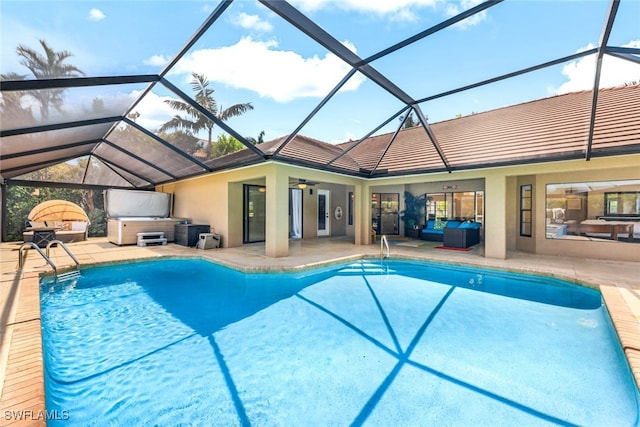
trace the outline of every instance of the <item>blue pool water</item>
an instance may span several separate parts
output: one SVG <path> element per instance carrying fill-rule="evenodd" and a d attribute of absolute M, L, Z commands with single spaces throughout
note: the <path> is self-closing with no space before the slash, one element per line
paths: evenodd
<path fill-rule="evenodd" d="M 399 261 L 359 261 L 301 273 L 269 274 L 245 274 L 201 260 L 182 259 L 146 262 L 86 269 L 77 281 L 41 285 L 46 404 L 48 410 L 66 411 L 70 418 L 59 425 L 194 425 L 209 426 L 390 425 L 537 425 L 638 426 L 639 394 L 598 291 L 552 279 L 436 264 Z"/>

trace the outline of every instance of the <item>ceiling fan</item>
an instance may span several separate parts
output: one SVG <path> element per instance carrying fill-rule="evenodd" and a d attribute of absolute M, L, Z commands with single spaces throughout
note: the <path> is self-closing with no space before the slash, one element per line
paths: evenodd
<path fill-rule="evenodd" d="M 296 187 L 300 189 L 304 189 L 308 187 L 309 186 L 313 186 L 317 184 L 316 182 L 305 180 L 307 179 L 299 179 L 295 180 L 290 180 L 289 185 L 293 187 Z"/>

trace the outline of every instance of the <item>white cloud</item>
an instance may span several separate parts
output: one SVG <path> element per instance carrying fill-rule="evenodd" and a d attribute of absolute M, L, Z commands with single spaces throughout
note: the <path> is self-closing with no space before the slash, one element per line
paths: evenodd
<path fill-rule="evenodd" d="M 173 99 L 175 98 L 159 96 L 153 92 L 149 92 L 145 96 L 143 100 L 134 108 L 133 112 L 138 112 L 140 115 L 136 122 L 147 129 L 155 131 L 159 128 L 176 114 L 176 111 L 173 109 L 166 103 L 163 101 Z M 137 98 L 140 95 L 141 91 L 132 91 L 131 95 Z"/>
<path fill-rule="evenodd" d="M 89 15 L 89 20 L 96 21 L 100 21 L 106 18 L 106 15 L 100 10 L 96 8 L 94 8 L 90 10 Z"/>
<path fill-rule="evenodd" d="M 243 37 L 236 45 L 212 49 L 205 49 L 192 52 L 177 64 L 171 74 L 185 73 L 187 81 L 191 79 L 190 72 L 196 72 L 206 75 L 210 81 L 222 83 L 233 88 L 251 90 L 263 97 L 271 98 L 279 102 L 284 102 L 303 97 L 324 97 L 350 70 L 349 66 L 332 54 L 328 53 L 323 57 L 314 56 L 306 58 L 293 51 L 277 50 L 277 41 L 255 41 L 250 37 Z M 341 90 L 356 90 L 365 79 L 357 74 Z M 355 51 L 355 46 L 345 43 L 351 50 Z"/>
<path fill-rule="evenodd" d="M 166 65 L 169 61 L 169 59 L 162 55 L 153 55 L 153 56 L 143 61 L 144 65 L 157 66 L 162 66 Z"/>
<path fill-rule="evenodd" d="M 595 76 L 596 58 L 595 54 L 578 59 L 565 65 L 562 70 L 562 74 L 566 76 L 568 80 L 553 92 L 556 94 L 560 94 L 577 91 L 588 90 L 592 90 Z M 600 79 L 600 87 L 609 87 L 620 86 L 630 82 L 640 80 L 640 66 L 630 61 L 621 59 L 604 54 Z M 640 48 L 640 40 L 634 40 L 622 47 Z M 590 44 L 585 48 L 578 51 L 583 51 L 595 47 Z"/>
<path fill-rule="evenodd" d="M 467 10 L 472 8 L 481 3 L 481 0 L 461 0 L 459 5 L 453 4 L 447 4 L 446 14 L 448 18 L 453 17 Z M 478 25 L 486 19 L 487 15 L 487 11 L 483 10 L 455 24 L 453 27 L 461 30 Z"/>
<path fill-rule="evenodd" d="M 233 23 L 243 28 L 263 32 L 269 32 L 273 30 L 273 25 L 267 21 L 261 20 L 259 16 L 255 15 L 251 15 L 244 13 L 239 13 L 233 17 Z"/>
<path fill-rule="evenodd" d="M 389 17 L 395 20 L 401 20 L 410 21 L 415 20 L 414 10 L 418 8 L 427 7 L 434 7 L 439 0 L 395 0 L 391 1 L 387 0 L 291 0 L 291 3 L 296 7 L 305 12 L 314 12 L 318 10 L 325 9 L 337 8 L 348 11 L 352 11 L 364 13 L 371 13 Z"/>

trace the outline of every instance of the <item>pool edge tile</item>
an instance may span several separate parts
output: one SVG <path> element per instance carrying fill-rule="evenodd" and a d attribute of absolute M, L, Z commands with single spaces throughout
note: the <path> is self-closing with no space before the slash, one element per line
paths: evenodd
<path fill-rule="evenodd" d="M 19 280 L 15 301 L 15 315 L 11 323 L 7 324 L 5 333 L 10 333 L 8 354 L 6 360 L 2 382 L 0 401 L 0 406 L 3 410 L 1 426 L 34 425 L 46 425 L 42 417 L 45 412 L 43 355 L 41 333 L 39 286 L 39 274 L 34 272 L 23 273 Z"/>

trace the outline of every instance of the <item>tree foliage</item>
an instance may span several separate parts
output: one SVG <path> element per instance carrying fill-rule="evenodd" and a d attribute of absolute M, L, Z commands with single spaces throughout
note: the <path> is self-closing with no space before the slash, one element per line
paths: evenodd
<path fill-rule="evenodd" d="M 79 69 L 73 65 L 66 63 L 67 59 L 73 55 L 67 50 L 55 51 L 46 41 L 41 39 L 39 41 L 43 54 L 32 48 L 23 45 L 19 45 L 16 50 L 21 59 L 20 63 L 27 68 L 36 79 L 45 79 L 67 77 L 77 77 L 85 74 Z M 62 105 L 64 89 L 50 89 L 34 91 L 30 94 L 40 103 L 40 115 L 42 119 L 48 118 L 51 108 L 61 109 Z"/>
<path fill-rule="evenodd" d="M 168 142 L 174 146 L 191 155 L 194 155 L 197 151 L 201 149 L 200 141 L 198 138 L 191 134 L 182 130 L 177 130 L 171 133 L 159 132 L 158 136 Z"/>
<path fill-rule="evenodd" d="M 106 236 L 106 222 L 102 192 L 97 192 L 93 190 L 85 190 L 62 188 L 17 186 L 11 185 L 7 187 L 7 241 L 22 241 L 24 232 L 27 226 L 28 215 L 35 206 L 42 202 L 50 200 L 66 200 L 77 204 L 83 208 L 89 217 L 91 222 L 88 231 L 90 237 Z"/>
<path fill-rule="evenodd" d="M 0 94 L 0 112 L 2 117 L 3 127 L 11 128 L 20 127 L 27 127 L 35 124 L 35 119 L 31 109 L 27 106 L 23 105 L 23 101 L 30 93 L 26 91 L 7 91 Z M 11 73 L 0 74 L 0 79 L 5 80 L 23 80 L 26 76 L 11 72 Z"/>
<path fill-rule="evenodd" d="M 178 112 L 173 118 L 165 123 L 160 127 L 159 132 L 167 133 L 171 131 L 182 131 L 186 134 L 195 137 L 200 132 L 206 130 L 207 136 L 207 142 L 204 148 L 206 153 L 207 158 L 213 158 L 219 150 L 213 147 L 213 134 L 214 122 L 201 112 L 190 104 L 184 101 L 174 99 L 165 101 L 170 107 Z M 250 110 L 253 110 L 253 106 L 249 103 L 236 104 L 224 109 L 220 110 L 214 97 L 214 90 L 209 87 L 209 81 L 205 75 L 192 72 L 191 88 L 195 94 L 195 101 L 197 102 L 214 116 L 224 121 L 232 117 L 239 116 Z"/>
<path fill-rule="evenodd" d="M 220 135 L 214 145 L 214 157 L 218 157 L 238 151 L 246 147 L 242 143 L 235 138 L 231 136 L 224 135 Z"/>
<path fill-rule="evenodd" d="M 21 241 L 29 213 L 36 205 L 44 201 L 59 199 L 66 200 L 77 204 L 83 208 L 90 218 L 91 224 L 88 231 L 90 236 L 104 236 L 106 232 L 106 221 L 104 213 L 102 193 L 90 189 L 84 190 L 54 187 L 39 187 L 6 185 L 6 198 L 7 228 L 5 238 L 9 241 Z M 3 92 L 0 99 L 0 110 L 2 118 L 8 128 L 32 126 L 48 118 L 52 109 L 62 110 L 64 89 L 48 89 L 44 90 Z M 27 68 L 35 79 L 44 79 L 74 77 L 85 75 L 80 69 L 68 63 L 71 53 L 65 50 L 55 51 L 45 40 L 38 40 L 42 51 L 20 44 L 15 50 L 20 59 L 20 64 Z M 27 180 L 45 181 L 57 183 L 81 182 L 89 159 L 85 158 L 72 162 L 61 163 L 28 173 L 20 178 Z M 24 80 L 27 75 L 10 72 L 1 75 L 2 80 Z M 93 101 L 93 110 L 104 111 L 104 102 L 98 98 Z M 24 142 L 33 138 L 40 138 L 41 143 L 44 136 L 37 134 L 22 136 Z M 33 111 L 34 99 L 37 103 L 38 111 Z"/>
<path fill-rule="evenodd" d="M 426 202 L 429 197 L 425 194 L 417 196 L 406 190 L 404 193 L 405 210 L 401 211 L 401 215 L 400 219 L 405 222 L 405 226 L 411 228 L 415 225 L 419 225 L 423 216 L 423 212 L 426 207 Z"/>

